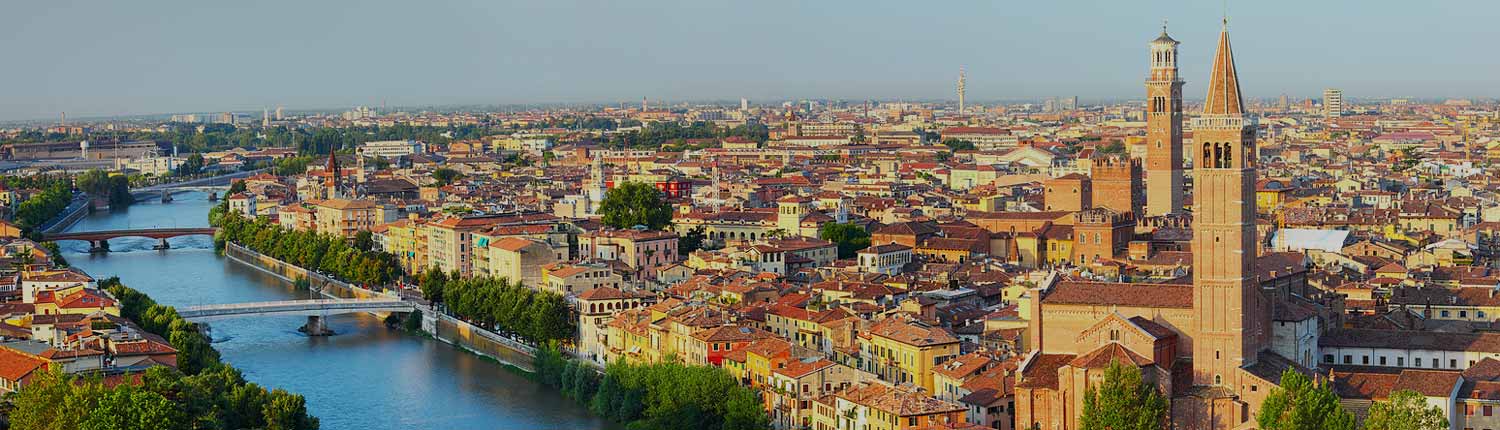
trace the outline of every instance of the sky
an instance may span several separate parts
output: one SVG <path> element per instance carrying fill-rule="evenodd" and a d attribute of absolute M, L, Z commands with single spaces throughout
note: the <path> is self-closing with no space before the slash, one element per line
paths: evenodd
<path fill-rule="evenodd" d="M 191 112 L 252 111 L 279 106 L 295 109 L 464 104 L 594 103 L 747 99 L 768 103 L 795 98 L 951 100 L 959 68 L 966 69 L 969 101 L 1078 96 L 1082 101 L 1142 98 L 1150 42 L 1166 19 L 1180 46 L 1187 98 L 1201 98 L 1225 2 L 1210 0 L 360 0 L 144 0 L 3 1 L 0 21 L 0 121 L 56 118 Z M 1344 89 L 1347 97 L 1500 97 L 1499 0 L 1236 0 L 1228 3 L 1229 27 L 1246 97 L 1313 96 L 1329 86 Z"/>

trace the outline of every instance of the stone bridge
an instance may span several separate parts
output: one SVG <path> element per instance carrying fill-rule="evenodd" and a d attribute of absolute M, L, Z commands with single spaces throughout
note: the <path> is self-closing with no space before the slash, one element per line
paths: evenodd
<path fill-rule="evenodd" d="M 216 233 L 217 228 L 209 227 L 193 227 L 189 228 L 161 228 L 139 229 L 107 230 L 81 232 L 47 233 L 42 235 L 42 241 L 78 240 L 91 242 L 91 252 L 107 252 L 109 249 L 107 240 L 122 237 L 141 237 L 155 239 L 159 239 L 160 243 L 154 248 L 159 249 L 169 249 L 170 247 L 166 239 L 174 237 L 193 235 L 207 235 L 211 236 Z"/>

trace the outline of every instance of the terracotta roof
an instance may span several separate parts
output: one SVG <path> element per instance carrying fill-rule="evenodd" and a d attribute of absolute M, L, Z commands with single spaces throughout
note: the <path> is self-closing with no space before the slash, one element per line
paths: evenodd
<path fill-rule="evenodd" d="M 7 348 L 0 348 L 0 377 L 8 381 L 18 381 L 39 370 L 44 368 L 49 362 L 37 357 Z"/>
<path fill-rule="evenodd" d="M 1043 300 L 1043 304 L 1117 306 L 1155 308 L 1192 308 L 1192 285 L 1092 282 L 1064 281 L 1058 283 Z"/>

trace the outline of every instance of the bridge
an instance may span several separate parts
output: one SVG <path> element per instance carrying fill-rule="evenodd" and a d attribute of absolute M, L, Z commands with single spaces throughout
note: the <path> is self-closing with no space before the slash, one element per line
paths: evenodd
<path fill-rule="evenodd" d="M 108 240 L 123 237 L 141 237 L 161 240 L 155 249 L 169 249 L 170 247 L 166 239 L 174 237 L 193 235 L 214 235 L 218 228 L 208 227 L 195 227 L 193 228 L 162 228 L 111 230 L 58 233 L 46 233 L 41 236 L 43 241 L 77 240 L 91 242 L 91 252 L 105 252 L 109 251 Z"/>
<path fill-rule="evenodd" d="M 328 315 L 374 312 L 412 312 L 417 310 L 412 303 L 396 299 L 310 299 L 196 306 L 182 308 L 177 310 L 178 315 L 185 319 L 197 321 L 254 316 L 306 316 L 308 320 L 306 324 L 301 330 L 311 335 L 325 335 L 330 334 L 321 318 Z"/>
<path fill-rule="evenodd" d="M 201 178 L 178 182 L 159 184 L 140 188 L 132 189 L 131 194 L 135 200 L 140 201 L 156 197 L 160 198 L 162 202 L 170 202 L 172 194 L 193 191 L 208 192 L 213 197 L 225 191 L 234 179 L 244 178 L 260 173 L 267 169 L 258 169 L 250 171 L 238 172 L 206 178 Z"/>

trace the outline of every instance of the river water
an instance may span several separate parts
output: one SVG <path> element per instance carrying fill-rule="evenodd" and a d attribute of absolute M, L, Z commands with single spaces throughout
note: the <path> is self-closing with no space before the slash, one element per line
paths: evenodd
<path fill-rule="evenodd" d="M 281 388 L 306 396 L 311 412 L 320 418 L 323 429 L 593 429 L 613 427 L 561 395 L 478 356 L 435 341 L 386 328 L 377 318 L 367 315 L 329 316 L 328 325 L 338 336 L 311 338 L 296 331 L 304 317 L 252 317 L 213 321 L 214 344 L 225 360 L 243 371 L 248 380 L 270 388 Z M 210 237 L 198 236 L 169 239 L 173 250 L 154 251 L 155 239 L 125 238 L 110 240 L 111 253 L 89 255 L 87 242 L 66 241 L 59 243 L 68 262 L 98 278 L 118 275 L 125 284 L 148 294 L 162 304 L 181 306 L 310 298 L 311 293 L 215 254 Z M 69 231 L 205 226 L 209 203 L 204 193 L 176 194 L 174 203 L 142 203 L 120 211 L 96 213 L 76 223 Z"/>

